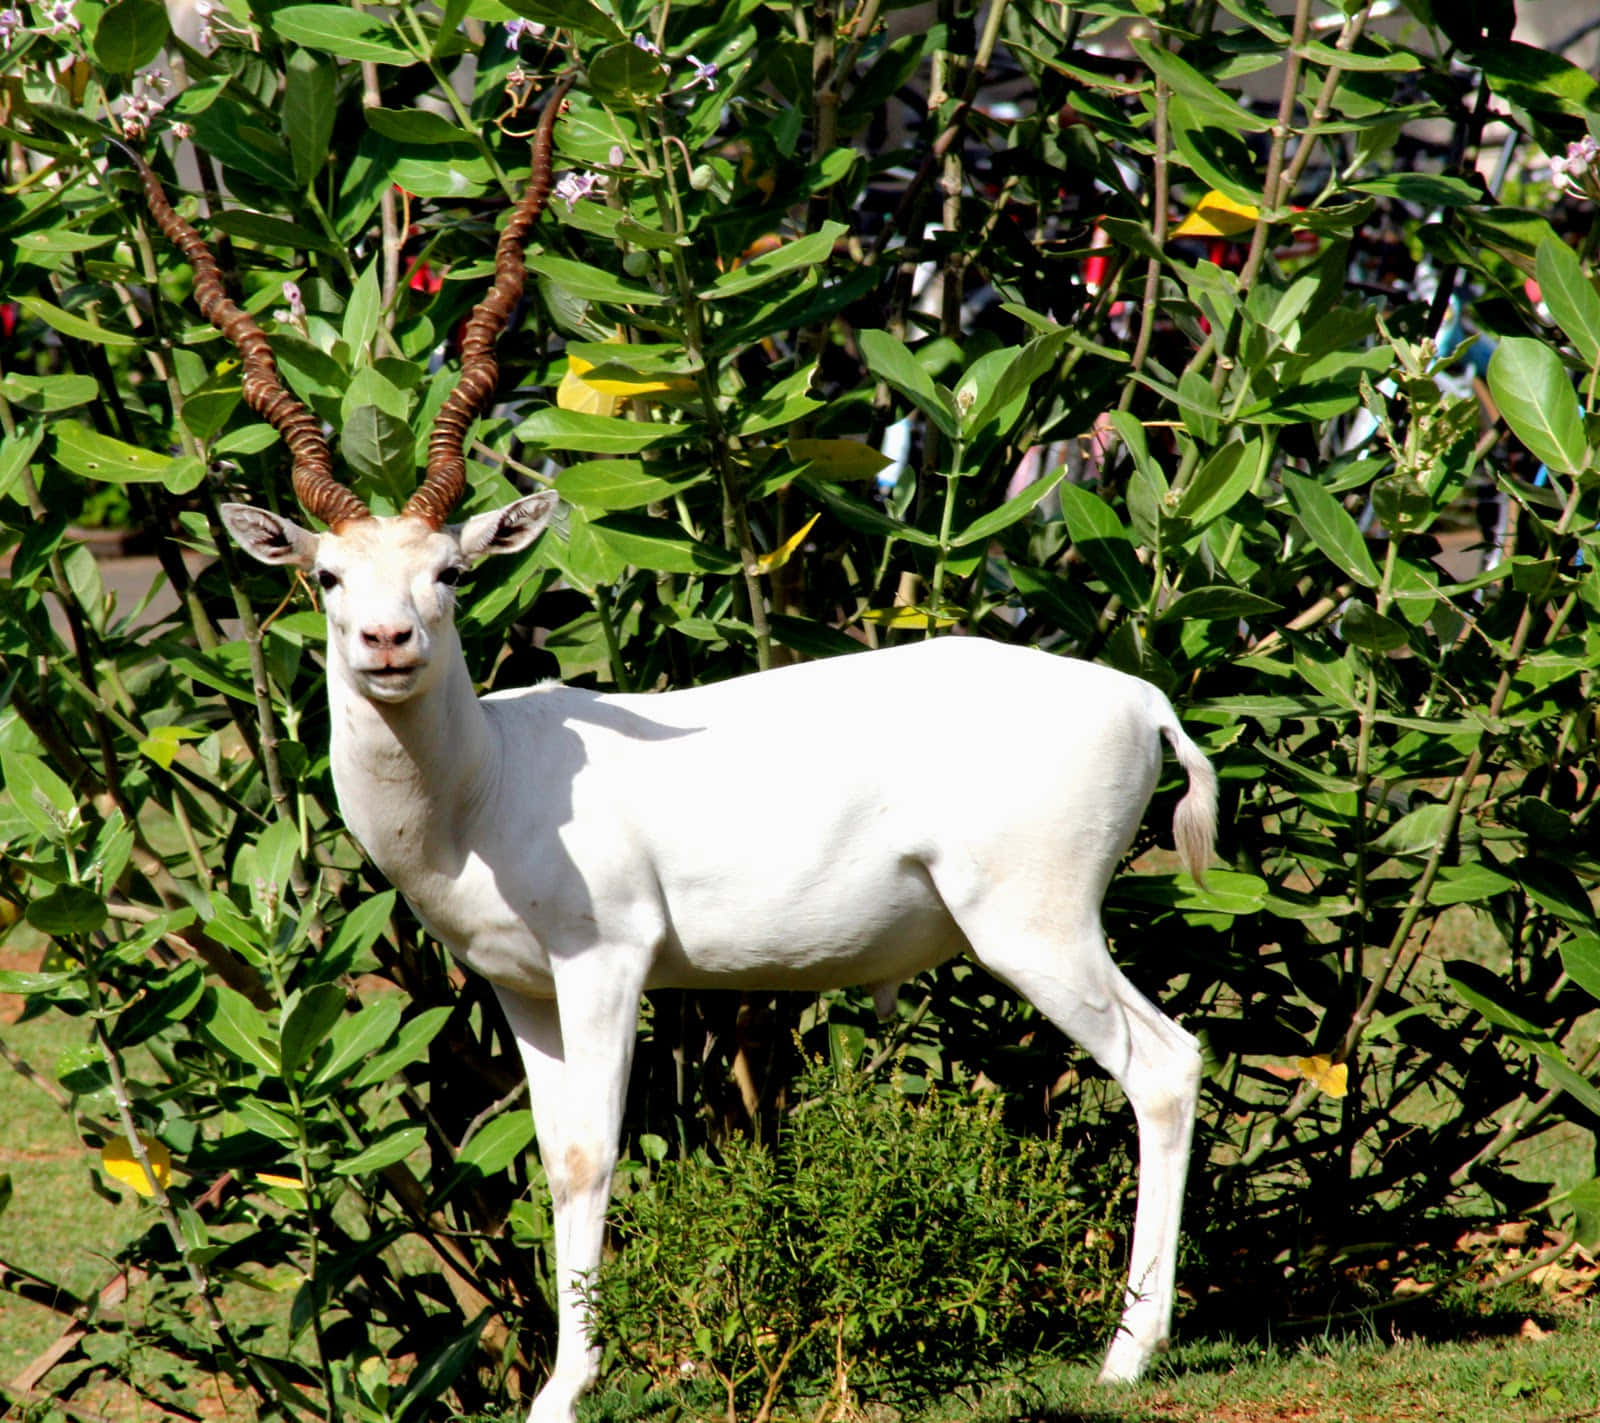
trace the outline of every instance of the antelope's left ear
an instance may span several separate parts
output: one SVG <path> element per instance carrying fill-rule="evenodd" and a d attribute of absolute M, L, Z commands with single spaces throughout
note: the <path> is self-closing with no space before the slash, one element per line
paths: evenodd
<path fill-rule="evenodd" d="M 235 503 L 222 503 L 219 509 L 225 526 L 236 543 L 254 558 L 269 564 L 288 564 L 307 570 L 314 564 L 318 541 L 317 536 L 286 517 L 262 508 Z"/>
<path fill-rule="evenodd" d="M 470 561 L 490 555 L 518 552 L 530 546 L 547 525 L 560 500 L 554 492 L 546 491 L 526 496 L 500 509 L 472 517 L 459 526 L 459 539 L 462 555 Z"/>

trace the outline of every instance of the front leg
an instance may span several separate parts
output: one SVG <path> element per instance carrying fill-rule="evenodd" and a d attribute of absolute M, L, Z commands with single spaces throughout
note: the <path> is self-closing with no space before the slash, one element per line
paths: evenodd
<path fill-rule="evenodd" d="M 640 990 L 634 978 L 591 948 L 557 972 L 555 999 L 531 999 L 496 990 L 525 1064 L 539 1146 L 552 1200 L 558 1300 L 558 1349 L 552 1373 L 535 1400 L 528 1423 L 573 1423 L 577 1398 L 595 1381 L 600 1353 L 593 1341 L 582 1291 L 587 1279 L 599 1265 L 635 1034 Z"/>

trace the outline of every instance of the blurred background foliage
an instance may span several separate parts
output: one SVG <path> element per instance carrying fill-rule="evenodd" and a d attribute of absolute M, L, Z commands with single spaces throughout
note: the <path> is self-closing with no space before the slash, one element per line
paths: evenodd
<path fill-rule="evenodd" d="M 1114 0 L 642 4 L 642 0 L 446 0 L 442 5 L 54 0 L 0 10 L 0 433 L 0 756 L 7 1027 L 8 1100 L 47 1101 L 89 1150 L 106 1240 L 104 1274 L 74 1288 L 0 1246 L 0 1291 L 40 1341 L 8 1392 L 42 1410 L 111 1386 L 190 1417 L 198 1375 L 223 1401 L 264 1413 L 421 1420 L 532 1393 L 551 1350 L 546 1206 L 515 1056 L 490 994 L 451 966 L 342 834 L 328 781 L 316 590 L 240 562 L 217 533 L 222 497 L 292 506 L 281 442 L 240 404 L 236 355 L 196 314 L 187 267 L 153 230 L 115 134 L 148 154 L 266 328 L 288 384 L 332 428 L 349 477 L 380 512 L 403 501 L 456 367 L 455 333 L 488 281 L 495 228 L 528 175 L 528 133 L 557 74 L 578 74 L 557 138 L 559 183 L 527 262 L 535 281 L 502 350 L 501 399 L 471 439 L 469 511 L 552 484 L 564 514 L 534 552 L 477 574 L 461 619 L 469 663 L 487 688 L 554 676 L 607 689 L 654 690 L 930 635 L 981 635 L 1109 662 L 1163 687 L 1222 772 L 1224 862 L 1200 888 L 1162 850 L 1173 784 L 1106 907 L 1117 954 L 1142 986 L 1204 1038 L 1209 1064 L 1189 1205 L 1185 1281 L 1285 1323 L 1389 1303 L 1397 1260 L 1415 1294 L 1449 1288 L 1461 1218 L 1533 1220 L 1551 1264 L 1599 1243 L 1594 672 L 1600 655 L 1596 78 L 1563 53 L 1514 40 L 1514 4 Z M 614 1380 L 698 1379 L 757 1417 L 789 1392 L 906 1387 L 880 1364 L 913 1331 L 929 1369 L 1096 1343 L 1126 1226 L 1132 1121 L 1113 1091 L 1031 1010 L 961 963 L 908 986 L 886 1027 L 861 996 L 655 994 L 642 1013 L 616 1263 L 596 1286 L 615 1331 Z M 921 1202 L 971 1253 L 901 1259 L 861 1296 L 859 1241 L 833 1240 L 845 1160 L 878 1200 Z M 753 1317 L 727 1264 L 663 1243 L 717 1225 L 785 1270 L 809 1317 Z M 1072 736 L 1072 708 L 1016 706 L 1002 725 L 950 725 L 940 779 L 982 779 L 990 740 Z M 774 744 L 766 765 L 740 767 L 750 835 L 784 813 L 786 783 L 828 773 L 829 746 Z M 1004 1212 L 962 1217 L 1019 1161 L 1044 1182 Z M 106 534 L 156 570 L 148 597 L 109 581 Z M 969 1176 L 905 1175 L 896 1159 L 949 1160 L 956 1139 Z M 0 1184 L 0 1209 L 30 1189 L 26 1165 Z M 815 1238 L 781 1226 L 820 1203 Z"/>

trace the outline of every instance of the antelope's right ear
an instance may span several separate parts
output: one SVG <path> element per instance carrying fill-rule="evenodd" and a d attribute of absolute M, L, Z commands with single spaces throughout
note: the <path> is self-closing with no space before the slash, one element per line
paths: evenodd
<path fill-rule="evenodd" d="M 286 564 L 305 569 L 313 567 L 318 540 L 316 535 L 291 520 L 265 509 L 237 503 L 222 503 L 219 512 L 231 536 L 242 549 L 261 562 L 276 565 Z"/>

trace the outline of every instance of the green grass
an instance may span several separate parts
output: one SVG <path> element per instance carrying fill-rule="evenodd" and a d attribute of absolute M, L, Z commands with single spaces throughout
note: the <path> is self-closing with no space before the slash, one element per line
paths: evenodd
<path fill-rule="evenodd" d="M 80 1144 L 69 1118 L 48 1095 L 0 1062 L 0 1174 L 10 1175 L 13 1195 L 0 1222 L 0 1261 L 45 1277 L 81 1297 L 96 1291 L 115 1273 L 111 1260 L 121 1240 L 141 1228 L 133 1201 L 114 1205 L 95 1192 L 96 1157 Z M 69 1317 L 0 1289 L 0 1383 L 13 1378 L 60 1334 Z M 0 1033 L 9 1047 L 48 1078 L 58 1053 L 86 1042 L 86 1022 L 54 1014 L 22 1024 L 0 1024 Z"/>
<path fill-rule="evenodd" d="M 1433 1342 L 1405 1334 L 1401 1316 L 1394 1316 L 1394 1336 L 1342 1335 L 1289 1344 L 1246 1342 L 1220 1335 L 1186 1342 L 1157 1364 L 1149 1381 L 1131 1388 L 1099 1388 L 1091 1365 L 1041 1364 L 1015 1378 L 972 1389 L 917 1413 L 897 1414 L 862 1401 L 845 1417 L 877 1423 L 1222 1423 L 1571 1423 L 1600 1417 L 1600 1306 L 1543 1322 L 1546 1338 L 1521 1338 L 1519 1314 L 1475 1325 L 1479 1332 Z M 679 1423 L 724 1417 L 714 1391 L 702 1388 L 674 1401 L 656 1393 L 642 1399 L 617 1386 L 604 1385 L 580 1407 L 581 1423 L 631 1423 L 631 1419 Z M 520 1423 L 520 1412 L 485 1416 L 481 1423 Z"/>

